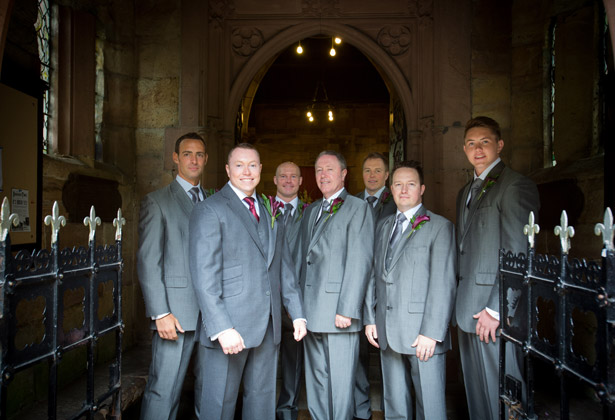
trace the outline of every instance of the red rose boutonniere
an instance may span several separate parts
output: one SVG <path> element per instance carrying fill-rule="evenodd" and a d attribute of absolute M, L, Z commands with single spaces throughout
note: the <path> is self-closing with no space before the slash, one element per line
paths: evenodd
<path fill-rule="evenodd" d="M 416 216 L 416 215 L 411 218 L 410 222 L 411 226 L 411 230 L 408 235 L 407 238 L 409 238 L 414 232 L 419 230 L 424 224 L 430 220 L 430 217 L 426 215 Z"/>
<path fill-rule="evenodd" d="M 308 203 L 304 203 L 298 208 L 299 214 L 297 221 L 298 223 L 301 219 L 303 215 L 304 210 L 310 205 Z"/>
<path fill-rule="evenodd" d="M 381 196 L 381 202 L 384 204 L 388 203 L 390 200 L 392 195 L 391 194 L 389 191 L 384 191 L 382 195 Z"/>
<path fill-rule="evenodd" d="M 268 213 L 269 213 L 271 220 L 271 228 L 274 229 L 274 224 L 277 218 L 282 214 L 280 209 L 284 208 L 284 204 L 282 202 L 278 201 L 272 196 L 268 196 L 268 197 L 263 194 L 261 194 L 264 203 Z"/>
<path fill-rule="evenodd" d="M 493 176 L 487 176 L 485 184 L 481 190 L 479 195 L 477 199 L 480 199 L 485 192 L 489 189 L 496 183 L 499 176 L 499 174 L 497 174 Z"/>
<path fill-rule="evenodd" d="M 345 201 L 341 198 L 339 197 L 335 199 L 332 201 L 327 217 L 324 221 L 325 222 L 333 215 L 337 212 L 343 203 Z"/>

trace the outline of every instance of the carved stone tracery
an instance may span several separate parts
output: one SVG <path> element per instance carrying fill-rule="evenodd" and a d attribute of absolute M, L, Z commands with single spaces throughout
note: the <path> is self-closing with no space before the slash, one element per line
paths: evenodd
<path fill-rule="evenodd" d="M 235 54 L 245 57 L 249 57 L 257 50 L 261 47 L 264 41 L 262 33 L 257 28 L 251 27 L 243 27 L 241 28 L 236 28 L 233 30 L 231 39 L 232 43 L 232 47 Z"/>
<path fill-rule="evenodd" d="M 408 27 L 401 25 L 387 25 L 380 30 L 377 37 L 378 44 L 392 56 L 398 56 L 405 53 L 409 48 L 411 40 L 411 33 Z"/>

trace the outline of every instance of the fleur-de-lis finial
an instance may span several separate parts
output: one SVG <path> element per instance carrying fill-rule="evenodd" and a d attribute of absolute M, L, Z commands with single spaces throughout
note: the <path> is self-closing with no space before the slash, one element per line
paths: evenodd
<path fill-rule="evenodd" d="M 562 250 L 563 254 L 568 254 L 571 247 L 570 238 L 574 237 L 575 231 L 573 227 L 568 225 L 568 219 L 566 211 L 564 210 L 561 215 L 560 220 L 560 225 L 555 227 L 554 231 L 555 235 L 559 236 Z"/>
<path fill-rule="evenodd" d="M 16 214 L 10 214 L 10 209 L 9 202 L 7 196 L 3 200 L 1 209 L 0 214 L 0 240 L 5 241 L 11 226 L 11 224 L 16 227 L 19 223 L 19 216 Z"/>
<path fill-rule="evenodd" d="M 122 213 L 121 208 L 119 208 L 117 213 L 117 217 L 113 220 L 113 226 L 116 227 L 116 232 L 115 237 L 116 241 L 121 241 L 122 237 L 122 226 L 126 224 L 126 221 L 124 217 L 122 217 Z"/>
<path fill-rule="evenodd" d="M 613 215 L 610 208 L 607 207 L 604 213 L 604 223 L 596 223 L 594 231 L 596 235 L 602 234 L 603 238 L 604 245 L 607 250 L 614 251 L 614 243 L 613 220 Z"/>
<path fill-rule="evenodd" d="M 98 218 L 96 215 L 94 206 L 92 204 L 90 211 L 90 215 L 85 217 L 83 221 L 83 222 L 85 226 L 89 226 L 89 240 L 90 242 L 94 240 L 96 231 L 96 226 L 101 224 L 101 220 L 99 216 Z"/>
<path fill-rule="evenodd" d="M 529 215 L 528 224 L 524 225 L 523 231 L 524 235 L 528 236 L 528 241 L 530 248 L 534 249 L 535 245 L 535 235 L 540 232 L 540 226 L 537 224 L 535 224 L 535 216 L 532 210 Z"/>
<path fill-rule="evenodd" d="M 59 202 L 55 201 L 52 208 L 52 215 L 47 215 L 44 220 L 45 225 L 51 225 L 52 234 L 51 245 L 52 246 L 57 242 L 58 238 L 58 234 L 60 227 L 66 225 L 66 220 L 64 216 L 59 216 L 59 208 L 58 203 Z"/>

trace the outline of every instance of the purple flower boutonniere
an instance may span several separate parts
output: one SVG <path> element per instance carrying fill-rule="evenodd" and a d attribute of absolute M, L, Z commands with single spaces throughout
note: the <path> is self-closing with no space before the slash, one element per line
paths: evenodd
<path fill-rule="evenodd" d="M 339 197 L 335 199 L 334 199 L 328 212 L 327 218 L 323 221 L 325 222 L 333 215 L 337 212 L 343 203 L 345 201 L 341 198 Z"/>
<path fill-rule="evenodd" d="M 385 204 L 389 202 L 391 198 L 392 195 L 391 194 L 389 191 L 384 191 L 382 195 L 381 196 L 381 200 L 382 204 Z"/>
<path fill-rule="evenodd" d="M 499 176 L 499 174 L 498 174 L 491 176 L 487 176 L 485 184 L 481 190 L 479 195 L 477 199 L 480 199 L 485 192 L 492 187 L 496 183 Z"/>
<path fill-rule="evenodd" d="M 284 208 L 284 204 L 278 201 L 272 196 L 266 196 L 263 194 L 261 194 L 264 203 L 268 213 L 269 213 L 271 220 L 271 228 L 274 229 L 274 224 L 277 218 L 282 214 L 280 209 Z"/>
<path fill-rule="evenodd" d="M 409 238 L 414 232 L 419 230 L 426 222 L 430 221 L 430 217 L 426 215 L 416 216 L 415 214 L 415 216 L 411 218 L 410 222 L 411 226 L 411 230 L 408 235 L 407 238 Z"/>
<path fill-rule="evenodd" d="M 298 223 L 301 219 L 303 215 L 304 210 L 310 205 L 308 203 L 304 203 L 298 208 L 299 214 L 297 221 Z"/>

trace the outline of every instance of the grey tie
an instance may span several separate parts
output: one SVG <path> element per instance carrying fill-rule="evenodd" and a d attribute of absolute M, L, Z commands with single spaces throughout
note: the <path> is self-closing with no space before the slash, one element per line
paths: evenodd
<path fill-rule="evenodd" d="M 471 186 L 470 197 L 467 203 L 467 207 L 470 208 L 472 204 L 478 196 L 483 182 L 483 180 L 479 178 L 476 178 L 473 182 Z"/>
<path fill-rule="evenodd" d="M 387 251 L 387 255 L 385 263 L 386 269 L 388 270 L 393 255 L 393 251 L 395 247 L 401 238 L 403 229 L 403 223 L 407 220 L 404 213 L 399 213 L 396 219 L 396 224 L 393 233 L 391 237 Z"/>
<path fill-rule="evenodd" d="M 189 191 L 190 194 L 192 199 L 192 202 L 196 204 L 197 202 L 201 201 L 199 195 L 199 187 L 192 187 Z"/>
<path fill-rule="evenodd" d="M 286 204 L 284 204 L 284 222 L 285 226 L 287 225 L 292 218 L 292 212 L 293 208 L 294 208 L 292 204 L 288 203 Z"/>
<path fill-rule="evenodd" d="M 372 209 L 374 208 L 374 203 L 376 202 L 377 198 L 376 196 L 370 196 L 366 198 L 366 200 L 369 204 Z"/>
<path fill-rule="evenodd" d="M 321 211 L 319 216 L 316 222 L 317 225 L 319 221 L 320 221 L 325 213 L 329 212 L 330 206 L 331 208 L 331 203 L 327 200 L 323 198 L 323 201 L 321 207 Z"/>

